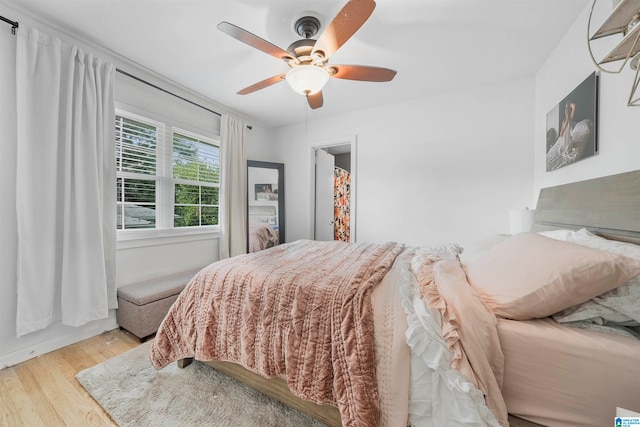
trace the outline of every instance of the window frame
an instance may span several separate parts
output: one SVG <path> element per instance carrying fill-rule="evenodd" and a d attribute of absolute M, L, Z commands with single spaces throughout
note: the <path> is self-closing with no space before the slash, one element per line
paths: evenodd
<path fill-rule="evenodd" d="M 156 245 L 158 239 L 162 239 L 164 243 L 177 243 L 217 237 L 220 231 L 220 225 L 188 226 L 174 227 L 173 223 L 175 183 L 181 183 L 185 180 L 173 178 L 173 138 L 174 132 L 216 146 L 220 150 L 220 137 L 211 132 L 196 128 L 153 114 L 148 113 L 127 105 L 116 105 L 115 115 L 155 126 L 163 126 L 161 134 L 162 141 L 158 140 L 156 148 L 156 223 L 154 228 L 122 229 L 116 229 L 118 248 L 127 248 Z M 117 178 L 126 177 L 132 178 L 132 173 L 116 171 Z M 220 199 L 218 193 L 218 216 L 220 213 Z M 219 181 L 214 185 L 219 188 Z M 114 209 L 118 208 L 117 201 Z"/>
<path fill-rule="evenodd" d="M 185 129 L 173 126 L 171 132 L 171 150 L 170 162 L 167 160 L 167 167 L 171 167 L 171 178 L 173 182 L 171 187 L 172 191 L 171 198 L 174 215 L 175 213 L 175 190 L 177 184 L 214 188 L 218 188 L 218 205 L 197 204 L 192 206 L 198 206 L 201 208 L 205 206 L 216 206 L 218 210 L 218 224 L 214 225 L 185 226 L 177 227 L 173 223 L 171 228 L 176 228 L 213 227 L 219 227 L 220 201 L 220 184 L 221 172 L 220 143 L 212 139 Z M 211 145 L 218 148 L 218 181 L 216 182 L 193 180 L 182 178 L 175 178 L 173 175 L 173 143 L 176 134 L 196 140 L 200 143 Z"/>

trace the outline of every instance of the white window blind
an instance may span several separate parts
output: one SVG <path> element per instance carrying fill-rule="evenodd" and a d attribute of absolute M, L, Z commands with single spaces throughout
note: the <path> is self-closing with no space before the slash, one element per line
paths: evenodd
<path fill-rule="evenodd" d="M 116 143 L 117 191 L 117 229 L 121 230 L 128 229 L 155 228 L 157 223 L 156 212 L 157 202 L 156 198 L 157 178 L 157 151 L 158 141 L 163 141 L 163 126 L 159 123 L 129 114 L 127 118 L 123 115 L 116 115 L 116 127 L 115 131 Z"/>

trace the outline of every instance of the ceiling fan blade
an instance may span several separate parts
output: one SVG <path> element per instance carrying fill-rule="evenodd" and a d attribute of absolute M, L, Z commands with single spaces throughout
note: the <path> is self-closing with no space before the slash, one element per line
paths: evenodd
<path fill-rule="evenodd" d="M 315 92 L 317 93 L 307 95 L 307 100 L 309 105 L 312 109 L 316 109 L 322 107 L 323 105 L 323 98 L 322 91 Z"/>
<path fill-rule="evenodd" d="M 357 65 L 331 65 L 329 68 L 330 75 L 335 78 L 351 80 L 379 82 L 385 82 L 390 81 L 396 76 L 396 71 L 390 69 L 378 67 Z"/>
<path fill-rule="evenodd" d="M 312 54 L 322 52 L 323 57 L 327 58 L 340 48 L 367 20 L 370 16 L 377 5 L 374 0 L 350 0 L 340 11 L 333 20 L 326 28 L 318 39 L 314 46 Z"/>
<path fill-rule="evenodd" d="M 283 73 L 266 79 L 245 88 L 236 93 L 240 95 L 244 95 L 263 89 L 267 87 L 275 84 L 286 79 L 286 73 Z"/>
<path fill-rule="evenodd" d="M 233 24 L 226 22 L 220 22 L 217 27 L 218 29 L 236 39 L 248 45 L 264 52 L 279 59 L 285 60 L 288 59 L 293 59 L 290 53 L 271 43 Z"/>

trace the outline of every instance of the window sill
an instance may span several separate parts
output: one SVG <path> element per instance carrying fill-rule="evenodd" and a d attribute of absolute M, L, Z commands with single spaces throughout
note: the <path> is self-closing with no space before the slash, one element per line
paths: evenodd
<path fill-rule="evenodd" d="M 169 229 L 139 230 L 121 231 L 117 231 L 117 250 L 181 243 L 186 243 L 195 241 L 215 239 L 219 238 L 219 226 L 215 226 L 206 228 L 190 229 L 185 228 Z"/>

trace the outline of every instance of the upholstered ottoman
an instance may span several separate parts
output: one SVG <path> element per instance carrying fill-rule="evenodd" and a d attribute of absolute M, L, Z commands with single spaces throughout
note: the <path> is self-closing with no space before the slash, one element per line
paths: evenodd
<path fill-rule="evenodd" d="M 200 269 L 195 269 L 128 285 L 118 288 L 118 299 L 117 320 L 120 327 L 127 330 L 143 341 L 148 337 L 156 332 L 160 324 L 168 312 L 170 307 L 184 288 Z"/>

